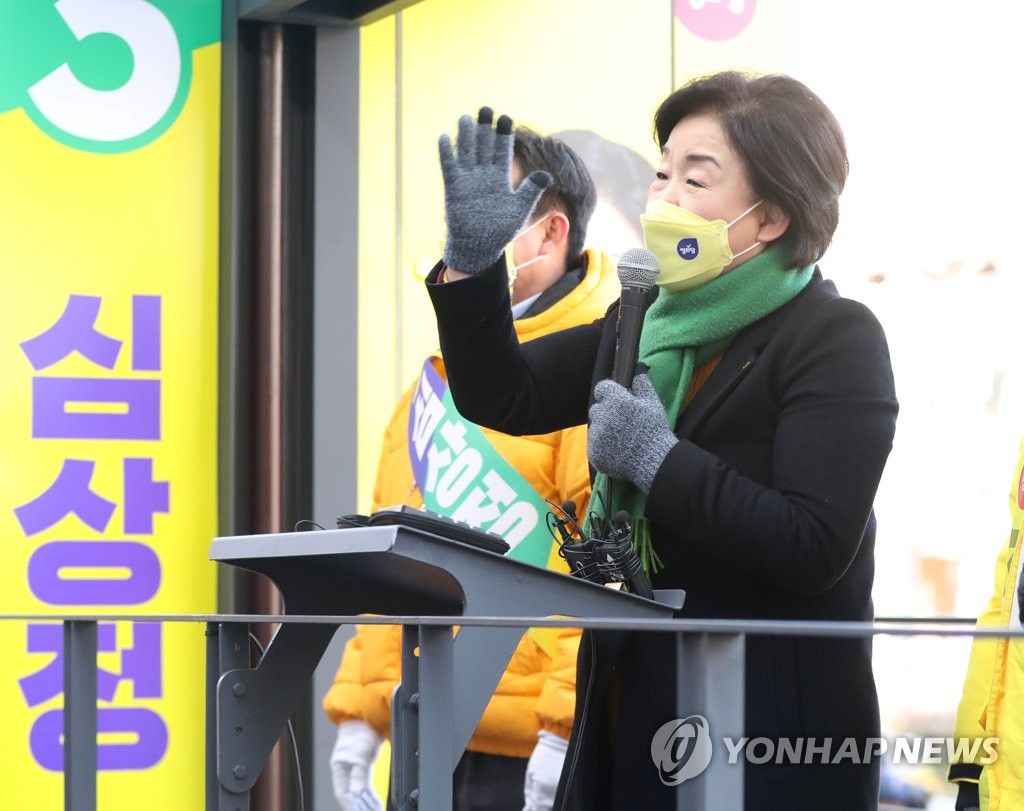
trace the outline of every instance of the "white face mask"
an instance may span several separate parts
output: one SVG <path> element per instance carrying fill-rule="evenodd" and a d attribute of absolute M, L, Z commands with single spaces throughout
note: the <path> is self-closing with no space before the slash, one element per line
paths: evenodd
<path fill-rule="evenodd" d="M 515 265 L 514 254 L 514 242 L 520 237 L 528 233 L 539 225 L 547 220 L 550 216 L 550 212 L 545 215 L 516 234 L 506 246 L 504 250 L 505 260 L 509 281 L 509 289 L 512 290 L 519 270 L 529 266 L 540 260 L 543 256 L 539 255 L 519 265 Z"/>

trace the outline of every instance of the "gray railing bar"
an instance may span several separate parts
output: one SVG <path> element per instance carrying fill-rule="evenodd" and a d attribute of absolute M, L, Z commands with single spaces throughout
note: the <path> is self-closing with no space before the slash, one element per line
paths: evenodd
<path fill-rule="evenodd" d="M 926 621 L 905 623 L 875 622 L 661 619 L 618 619 L 575 617 L 553 617 L 549 618 L 505 616 L 499 617 L 455 615 L 451 616 L 317 615 L 182 614 L 170 615 L 117 615 L 113 614 L 69 615 L 0 614 L 0 621 L 103 622 L 202 622 L 263 624 L 394 625 L 488 627 L 502 628 L 547 627 L 557 628 L 582 627 L 595 629 L 723 634 L 847 637 L 888 636 L 920 636 L 1023 638 L 1024 630 L 1005 627 L 964 625 Z"/>

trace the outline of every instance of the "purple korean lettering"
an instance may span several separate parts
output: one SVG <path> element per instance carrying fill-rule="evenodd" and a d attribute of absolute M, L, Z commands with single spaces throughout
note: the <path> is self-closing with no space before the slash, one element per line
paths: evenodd
<path fill-rule="evenodd" d="M 160 296 L 137 295 L 132 297 L 133 338 L 132 343 L 132 369 L 138 371 L 160 371 L 162 367 L 161 362 L 161 331 L 162 317 Z"/>
<path fill-rule="evenodd" d="M 169 481 L 155 481 L 153 477 L 153 458 L 126 458 L 124 462 L 124 533 L 131 535 L 153 535 L 153 514 L 158 513 L 169 513 Z"/>
<path fill-rule="evenodd" d="M 143 708 L 110 708 L 102 707 L 97 710 L 97 726 L 98 736 L 97 767 L 99 771 L 121 771 L 149 769 L 156 765 L 166 753 L 168 744 L 168 730 L 165 722 L 156 712 Z M 42 768 L 56 772 L 63 771 L 63 709 L 55 709 L 44 713 L 35 721 L 30 732 L 30 750 L 34 759 Z M 101 742 L 104 735 L 135 738 L 130 744 L 113 744 Z"/>
<path fill-rule="evenodd" d="M 16 508 L 14 512 L 25 535 L 30 536 L 55 525 L 67 515 L 74 514 L 90 527 L 98 532 L 104 531 L 117 504 L 101 497 L 89 488 L 96 462 L 86 460 L 66 459 L 56 479 L 45 492 L 31 501 Z"/>
<path fill-rule="evenodd" d="M 30 623 L 27 627 L 27 651 L 31 654 L 53 653 L 53 658 L 46 665 L 36 672 L 18 680 L 27 705 L 31 707 L 45 702 L 62 694 L 63 690 L 63 636 L 61 624 Z M 98 668 L 97 677 L 97 695 L 107 701 L 113 700 L 118 681 L 118 676 Z M 98 644 L 96 649 L 100 652 L 114 652 L 116 648 L 116 631 L 113 623 L 98 623 L 97 628 Z"/>
<path fill-rule="evenodd" d="M 113 701 L 119 683 L 123 681 L 132 683 L 134 698 L 162 698 L 162 629 L 158 623 L 132 623 L 132 646 L 121 651 L 120 672 L 111 672 L 101 667 L 97 667 L 97 696 L 104 701 Z M 27 651 L 31 654 L 52 654 L 50 661 L 38 671 L 18 680 L 27 706 L 36 706 L 62 694 L 63 690 L 63 637 L 61 624 L 32 623 L 28 625 Z M 114 623 L 98 623 L 98 651 L 102 653 L 117 652 L 116 630 Z"/>
<path fill-rule="evenodd" d="M 109 337 L 97 331 L 94 326 L 101 303 L 101 298 L 92 296 L 71 295 L 64 311 L 55 324 L 43 333 L 19 344 L 33 368 L 37 370 L 51 366 L 76 351 L 96 364 L 108 369 L 113 369 L 121 347 L 121 341 Z"/>
<path fill-rule="evenodd" d="M 132 636 L 132 647 L 123 649 L 121 656 L 121 669 L 118 675 L 118 681 L 132 681 L 134 698 L 159 698 L 163 697 L 162 688 L 162 626 L 157 623 L 131 622 Z"/>
<path fill-rule="evenodd" d="M 150 547 L 135 541 L 53 541 L 42 545 L 33 551 L 28 564 L 28 583 L 33 595 L 41 601 L 53 605 L 133 605 L 145 603 L 157 593 L 161 580 L 160 559 Z M 87 569 L 107 569 L 119 572 L 127 570 L 128 578 L 97 578 L 66 576 L 76 568 Z"/>
<path fill-rule="evenodd" d="M 46 377 L 33 377 L 32 438 L 160 440 L 160 380 Z M 123 413 L 117 413 L 83 410 L 82 405 L 113 404 L 126 406 Z"/>

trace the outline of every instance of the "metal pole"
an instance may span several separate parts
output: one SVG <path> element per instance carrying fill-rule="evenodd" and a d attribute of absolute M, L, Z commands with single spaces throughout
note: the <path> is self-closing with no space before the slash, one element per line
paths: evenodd
<path fill-rule="evenodd" d="M 63 625 L 63 670 L 65 701 L 63 716 L 64 730 L 64 783 L 66 811 L 97 811 L 97 779 L 98 757 L 97 732 L 97 667 L 98 629 L 96 621 L 66 621 Z"/>
<path fill-rule="evenodd" d="M 742 811 L 744 798 L 743 764 L 728 764 L 728 753 L 722 743 L 724 736 L 737 740 L 742 736 L 744 726 L 745 638 L 743 634 L 717 635 L 702 633 L 678 633 L 676 637 L 677 691 L 677 717 L 681 719 L 701 715 L 709 727 L 712 745 L 711 761 L 703 773 L 680 784 L 677 790 L 677 808 L 689 811 Z"/>

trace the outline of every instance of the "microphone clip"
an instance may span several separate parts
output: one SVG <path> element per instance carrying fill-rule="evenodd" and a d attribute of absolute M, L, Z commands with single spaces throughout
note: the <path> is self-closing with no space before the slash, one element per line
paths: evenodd
<path fill-rule="evenodd" d="M 633 535 L 628 513 L 620 510 L 612 520 L 591 518 L 591 526 L 599 528 L 597 534 L 586 536 L 575 515 L 575 504 L 568 502 L 561 507 L 549 499 L 548 503 L 558 511 L 548 513 L 548 522 L 559 543 L 559 554 L 567 563 L 572 576 L 600 584 L 623 583 L 628 592 L 651 599 L 653 592 L 633 544 Z"/>

